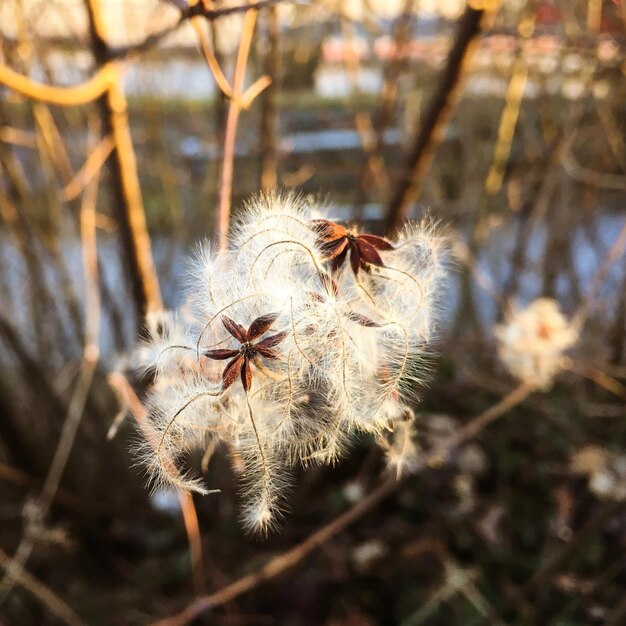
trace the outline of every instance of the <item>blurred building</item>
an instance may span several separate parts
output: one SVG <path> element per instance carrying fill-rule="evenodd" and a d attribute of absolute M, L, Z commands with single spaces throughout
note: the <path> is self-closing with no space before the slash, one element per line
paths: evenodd
<path fill-rule="evenodd" d="M 10 39 L 16 39 L 27 34 L 33 37 L 55 40 L 82 39 L 87 31 L 87 21 L 83 0 L 56 0 L 52 2 L 37 0 L 1 0 L 0 5 L 0 36 Z M 176 21 L 177 9 L 172 4 L 158 0 L 101 0 L 109 38 L 114 45 L 121 45 L 140 40 L 148 34 Z M 333 2 L 319 3 L 313 2 L 296 4 L 288 2 L 278 5 L 282 21 L 287 27 L 293 23 L 295 13 L 306 6 L 307 19 L 320 20 L 331 19 L 337 10 L 357 21 L 373 17 L 379 19 L 391 19 L 404 11 L 407 0 L 337 0 Z M 447 19 L 455 18 L 465 5 L 465 0 L 420 0 L 414 2 L 414 10 L 424 16 L 437 16 Z M 183 27 L 167 40 L 170 45 L 195 45 L 195 38 L 191 29 Z M 220 24 L 227 40 L 230 23 L 236 26 L 239 22 L 235 19 L 221 19 Z M 241 5 L 241 0 L 230 0 L 221 4 Z"/>
<path fill-rule="evenodd" d="M 588 28 L 593 31 L 610 34 L 621 34 L 624 30 L 624 23 L 626 19 L 626 11 L 623 6 L 623 0 L 601 0 L 601 2 L 581 2 L 561 3 L 556 0 L 539 0 L 536 4 L 535 10 L 536 26 L 541 29 L 557 29 L 566 28 L 567 20 L 576 15 L 584 19 Z"/>
<path fill-rule="evenodd" d="M 0 5 L 0 37 L 14 39 L 24 35 L 53 40 L 79 39 L 85 36 L 87 23 L 83 0 L 1 0 Z M 329 0 L 325 2 L 286 2 L 278 5 L 281 18 L 285 26 L 293 26 L 294 16 L 305 8 L 306 19 L 325 21 L 330 19 L 339 12 L 359 22 L 372 18 L 389 21 L 401 14 L 409 4 L 422 19 L 455 19 L 466 5 L 466 0 L 347 0 Z M 118 45 L 139 41 L 148 34 L 176 20 L 177 10 L 173 3 L 156 0 L 101 0 L 108 32 L 112 43 Z M 624 9 L 622 0 L 602 0 L 596 3 L 580 0 L 564 3 L 557 0 L 536 0 L 535 9 L 537 26 L 544 29 L 561 29 L 568 19 L 586 20 L 589 27 L 599 32 L 612 33 L 623 32 Z M 183 27 L 167 40 L 170 45 L 182 46 L 196 45 L 191 29 Z M 524 0 L 503 0 L 503 14 L 517 15 L 525 3 Z M 230 30 L 237 30 L 238 19 L 221 19 L 220 25 L 226 41 Z M 226 0 L 223 5 L 240 5 L 242 0 Z"/>

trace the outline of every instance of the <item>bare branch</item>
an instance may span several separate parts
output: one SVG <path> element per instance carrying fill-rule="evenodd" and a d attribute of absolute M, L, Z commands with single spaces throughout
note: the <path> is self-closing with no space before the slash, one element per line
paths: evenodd
<path fill-rule="evenodd" d="M 387 212 L 385 228 L 387 232 L 395 231 L 405 218 L 411 203 L 419 197 L 421 180 L 429 166 L 433 151 L 440 141 L 446 123 L 451 113 L 460 82 L 474 46 L 475 40 L 480 32 L 485 10 L 472 8 L 469 4 L 458 22 L 457 33 L 439 83 L 423 119 L 404 168 L 404 174 L 390 203 Z"/>
<path fill-rule="evenodd" d="M 115 145 L 111 166 L 111 170 L 114 180 L 115 206 L 123 240 L 124 250 L 132 283 L 131 283 L 139 316 L 139 326 L 143 321 L 143 317 L 148 310 L 157 311 L 162 309 L 162 303 L 159 282 L 152 253 L 151 241 L 147 226 L 135 155 L 128 120 L 127 102 L 122 86 L 116 77 L 102 97 L 100 104 L 105 134 L 111 134 Z M 86 0 L 92 46 L 96 62 L 105 67 L 111 63 L 111 53 L 106 39 L 105 26 L 99 0 Z"/>
<path fill-rule="evenodd" d="M 65 602 L 50 589 L 21 567 L 14 574 L 18 583 L 33 595 L 53 614 L 63 622 L 71 626 L 81 626 L 85 623 Z M 0 566 L 8 571 L 8 568 L 12 561 L 9 555 L 0 548 Z"/>
<path fill-rule="evenodd" d="M 111 135 L 103 138 L 90 154 L 81 168 L 62 190 L 62 196 L 64 200 L 69 201 L 76 198 L 95 175 L 97 175 L 114 148 L 114 143 Z"/>
<path fill-rule="evenodd" d="M 0 65 L 0 83 L 25 97 L 37 101 L 60 106 L 74 106 L 88 103 L 93 101 L 104 94 L 118 79 L 119 69 L 115 63 L 107 63 L 92 77 L 79 85 L 71 87 L 58 87 L 41 84 L 12 70 L 4 65 Z"/>
<path fill-rule="evenodd" d="M 236 136 L 239 118 L 244 102 L 248 101 L 248 93 L 243 93 L 243 86 L 257 15 L 257 10 L 250 10 L 245 15 L 232 84 L 233 97 L 229 104 L 224 141 L 224 150 L 219 193 L 218 236 L 220 249 L 226 249 L 228 242 L 228 233 L 230 221 L 230 217 Z M 257 95 L 261 92 L 253 86 L 248 90 Z"/>
<path fill-rule="evenodd" d="M 181 12 L 178 21 L 150 35 L 140 43 L 111 50 L 111 59 L 124 59 L 138 55 L 156 46 L 167 37 L 174 33 L 187 21 L 196 17 L 203 18 L 209 21 L 214 21 L 222 17 L 239 13 L 244 13 L 251 9 L 258 10 L 281 3 L 303 3 L 299 0 L 261 0 L 247 4 L 215 9 L 208 9 L 202 1 L 190 6 L 187 2 L 171 1 Z"/>

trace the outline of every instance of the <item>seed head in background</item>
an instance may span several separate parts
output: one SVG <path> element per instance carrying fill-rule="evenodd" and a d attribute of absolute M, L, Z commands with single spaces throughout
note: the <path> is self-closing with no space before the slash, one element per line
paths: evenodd
<path fill-rule="evenodd" d="M 336 463 L 356 433 L 370 433 L 386 452 L 390 467 L 399 474 L 411 469 L 419 450 L 413 441 L 414 415 L 410 407 L 428 376 L 428 345 L 436 328 L 437 304 L 445 272 L 444 242 L 428 224 L 412 224 L 394 241 L 348 229 L 315 210 L 305 199 L 292 195 L 269 194 L 251 201 L 233 229 L 229 250 L 217 253 L 204 245 L 192 263 L 186 303 L 177 316 L 167 317 L 168 325 L 142 347 L 146 367 L 153 372 L 154 382 L 148 406 L 156 438 L 140 451 L 153 479 L 204 493 L 203 479 L 184 474 L 185 457 L 194 450 L 206 450 L 205 459 L 222 443 L 240 470 L 244 496 L 243 523 L 252 531 L 267 532 L 285 508 L 292 465 Z"/>
<path fill-rule="evenodd" d="M 564 353 L 578 341 L 578 331 L 562 314 L 556 301 L 546 298 L 535 299 L 524 309 L 515 308 L 507 315 L 504 323 L 496 327 L 495 334 L 498 344 L 498 353 L 501 360 L 511 374 L 520 381 L 534 387 L 548 389 L 552 384 L 555 377 L 562 368 L 562 360 Z"/>

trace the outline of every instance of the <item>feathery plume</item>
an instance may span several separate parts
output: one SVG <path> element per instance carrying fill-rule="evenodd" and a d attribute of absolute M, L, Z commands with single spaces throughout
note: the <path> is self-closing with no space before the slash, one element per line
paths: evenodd
<path fill-rule="evenodd" d="M 415 400 L 416 388 L 427 380 L 428 345 L 434 330 L 438 297 L 445 270 L 443 240 L 424 224 L 408 226 L 396 242 L 350 229 L 330 219 L 302 197 L 272 193 L 251 201 L 233 228 L 229 249 L 218 253 L 204 245 L 192 260 L 184 315 L 168 315 L 139 349 L 144 368 L 154 372 L 154 383 L 148 406 L 158 442 L 143 447 L 141 455 L 155 482 L 169 482 L 182 489 L 204 490 L 202 479 L 182 470 L 191 451 L 206 451 L 203 466 L 221 443 L 230 452 L 242 482 L 244 526 L 252 532 L 269 532 L 286 506 L 291 466 L 334 463 L 346 450 L 354 433 L 371 433 L 385 450 L 389 464 L 398 474 L 410 470 L 417 457 L 413 413 L 408 403 Z"/>

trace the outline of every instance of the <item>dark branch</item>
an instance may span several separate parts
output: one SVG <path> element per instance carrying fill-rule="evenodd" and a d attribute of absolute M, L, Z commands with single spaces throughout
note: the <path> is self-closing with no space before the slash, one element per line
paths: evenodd
<path fill-rule="evenodd" d="M 244 13 L 250 10 L 258 10 L 284 2 L 295 3 L 303 3 L 299 0 L 260 0 L 246 4 L 216 9 L 207 9 L 202 2 L 192 5 L 174 0 L 169 1 L 180 10 L 179 19 L 174 23 L 148 36 L 139 43 L 111 50 L 111 58 L 119 60 L 125 59 L 142 53 L 157 45 L 164 39 L 178 30 L 188 20 L 195 17 L 203 17 L 209 21 L 213 21 L 226 16 L 239 13 Z"/>
<path fill-rule="evenodd" d="M 426 111 L 405 166 L 402 178 L 388 208 L 385 223 L 385 232 L 390 233 L 396 230 L 406 216 L 409 207 L 419 196 L 421 180 L 428 168 L 431 156 L 443 133 L 444 127 L 452 108 L 454 99 L 472 44 L 480 33 L 484 10 L 474 9 L 468 6 L 458 22 L 457 32 L 438 86 Z"/>

